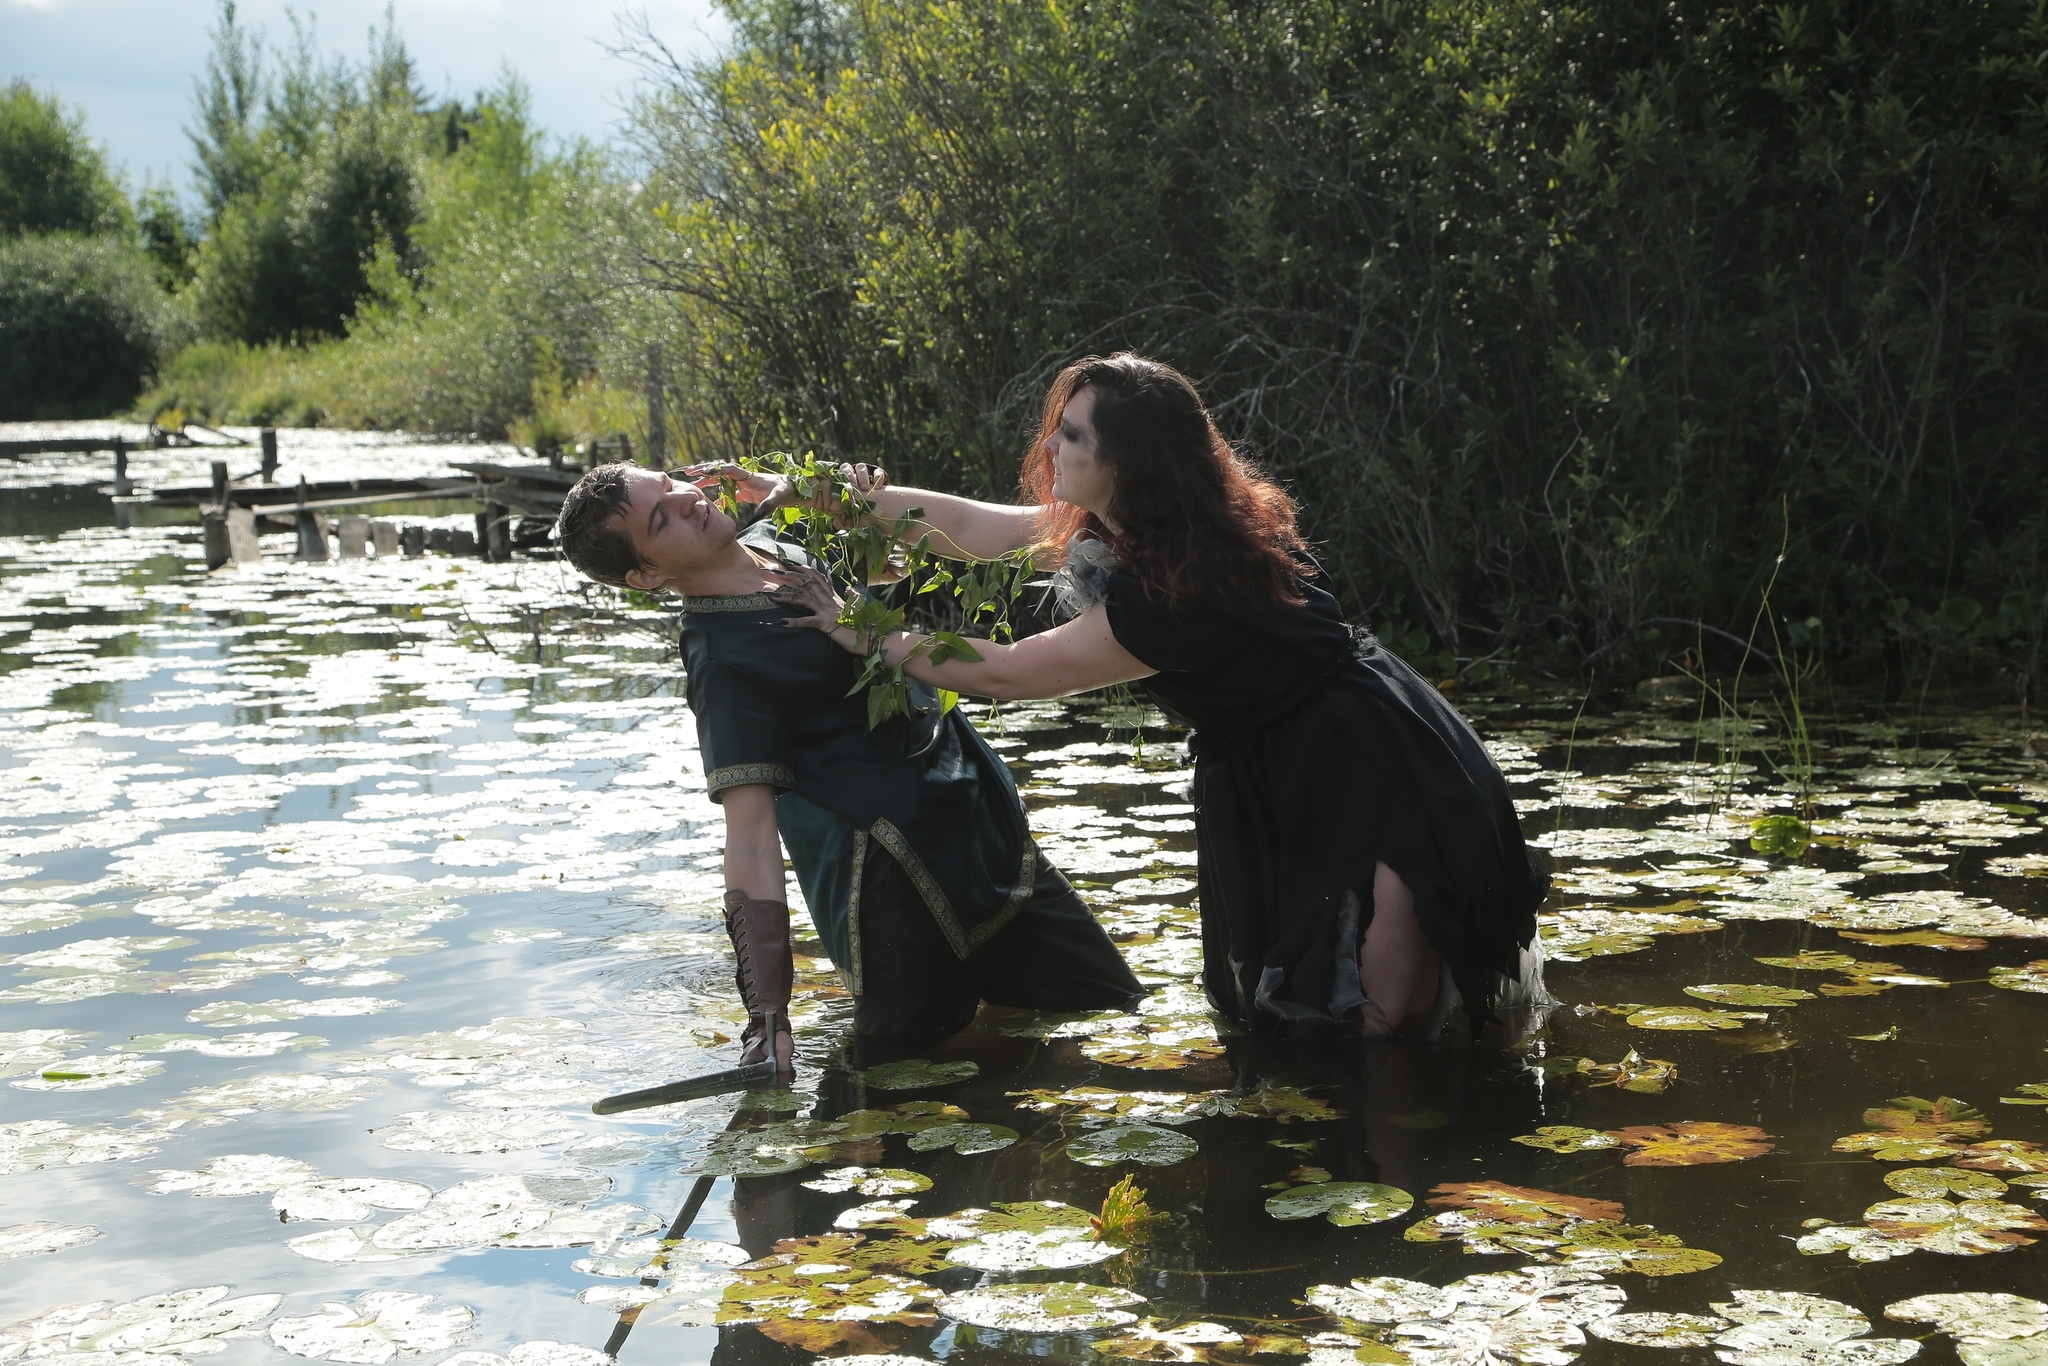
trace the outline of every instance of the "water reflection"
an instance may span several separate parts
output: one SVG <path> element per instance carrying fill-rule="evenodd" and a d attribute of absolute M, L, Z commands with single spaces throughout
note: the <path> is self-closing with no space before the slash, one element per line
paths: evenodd
<path fill-rule="evenodd" d="M 87 521 L 91 498 L 59 491 L 40 504 L 8 497 L 0 553 L 0 1223 L 0 1359 L 88 1349 L 129 1328 L 230 1363 L 302 1349 L 335 1358 L 343 1329 L 436 1355 L 472 1348 L 527 1365 L 589 1361 L 608 1340 L 629 1360 L 793 1361 L 820 1354 L 1445 1363 L 1629 1355 L 1664 1328 L 1736 1363 L 1887 1361 L 1924 1334 L 1932 1361 L 1983 1328 L 1935 1292 L 2040 1291 L 2048 1158 L 2042 898 L 2048 775 L 2010 712 L 1957 705 L 1902 714 L 1848 701 L 1823 722 L 1808 849 L 1757 848 L 1755 822 L 1795 810 L 1757 735 L 1682 698 L 1513 695 L 1469 700 L 1559 878 L 1544 920 L 1559 1010 L 1476 1041 L 1285 1048 L 1230 1033 L 1188 988 L 1198 956 L 1186 772 L 1169 731 L 1109 702 L 1006 708 L 985 727 L 1017 769 L 1040 845 L 1073 875 L 1154 994 L 1139 1013 L 1049 1017 L 997 1011 L 922 1058 L 974 1066 L 965 1079 L 888 1090 L 890 1057 L 851 1047 L 847 1000 L 813 936 L 798 940 L 801 1093 L 598 1120 L 591 1098 L 729 1064 L 740 1024 L 717 910 L 719 845 L 662 616 L 596 600 L 553 564 L 380 560 L 202 572 L 189 529 Z M 1155 1213 L 1142 1238 L 1105 1253 L 1085 1221 L 1128 1174 Z M 661 1239 L 705 1172 L 705 1200 L 681 1245 Z"/>

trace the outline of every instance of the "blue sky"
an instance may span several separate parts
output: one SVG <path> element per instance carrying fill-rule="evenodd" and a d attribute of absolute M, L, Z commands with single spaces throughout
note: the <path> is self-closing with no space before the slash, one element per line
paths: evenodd
<path fill-rule="evenodd" d="M 148 178 L 173 184 L 191 205 L 190 146 L 182 130 L 191 119 L 192 80 L 203 71 L 216 0 L 0 0 L 0 79 L 23 77 L 85 113 L 88 131 L 137 189 Z M 397 24 L 428 90 L 468 97 L 493 83 L 507 63 L 529 84 L 537 124 L 549 133 L 609 140 L 635 75 L 632 66 L 606 53 L 605 44 L 616 40 L 615 17 L 627 8 L 613 0 L 394 0 Z M 709 0 L 631 0 L 632 13 L 645 15 L 655 33 L 682 56 L 703 55 L 719 47 L 727 30 Z M 387 0 L 296 0 L 288 8 L 315 20 L 322 49 L 359 60 L 366 50 L 368 29 L 381 22 Z M 237 9 L 243 24 L 262 30 L 272 46 L 284 46 L 291 38 L 287 0 L 242 0 Z"/>

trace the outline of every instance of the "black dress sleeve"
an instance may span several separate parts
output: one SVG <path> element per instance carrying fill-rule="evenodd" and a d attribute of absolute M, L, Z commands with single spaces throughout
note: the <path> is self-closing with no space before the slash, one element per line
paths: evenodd
<path fill-rule="evenodd" d="M 752 784 L 772 784 L 778 795 L 797 786 L 787 726 L 767 691 L 742 671 L 722 662 L 714 662 L 691 679 L 690 700 L 697 719 L 700 749 L 712 800 L 720 800 L 725 789 Z"/>
<path fill-rule="evenodd" d="M 1172 607 L 1149 597 L 1141 580 L 1132 572 L 1120 571 L 1110 575 L 1105 592 L 1105 607 L 1109 626 L 1117 642 L 1141 663 L 1161 672 L 1190 672 L 1215 668 L 1228 654 L 1231 625 L 1198 600 L 1186 600 Z"/>

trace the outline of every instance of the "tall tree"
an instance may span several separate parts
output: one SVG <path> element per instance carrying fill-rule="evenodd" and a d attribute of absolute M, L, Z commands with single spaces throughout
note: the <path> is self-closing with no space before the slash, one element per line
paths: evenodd
<path fill-rule="evenodd" d="M 204 75 L 194 82 L 198 124 L 186 130 L 198 158 L 196 167 L 209 220 L 216 220 L 229 201 L 256 188 L 261 179 L 263 160 L 256 136 L 256 117 L 265 89 L 261 38 L 240 25 L 234 0 L 221 0 Z"/>
<path fill-rule="evenodd" d="M 125 231 L 134 225 L 124 193 L 108 172 L 100 152 L 85 135 L 81 116 L 66 113 L 55 97 L 38 94 L 25 80 L 15 80 L 0 97 L 0 236 L 54 232 L 96 233 Z"/>

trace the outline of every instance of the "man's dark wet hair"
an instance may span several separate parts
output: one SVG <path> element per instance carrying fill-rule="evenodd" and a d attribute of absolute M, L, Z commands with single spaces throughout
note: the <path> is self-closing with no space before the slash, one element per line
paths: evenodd
<path fill-rule="evenodd" d="M 576 568 L 594 580 L 616 587 L 628 587 L 626 574 L 650 567 L 638 554 L 620 517 L 628 508 L 628 478 L 638 467 L 622 463 L 610 463 L 591 468 L 565 496 L 555 533 L 565 555 Z"/>

